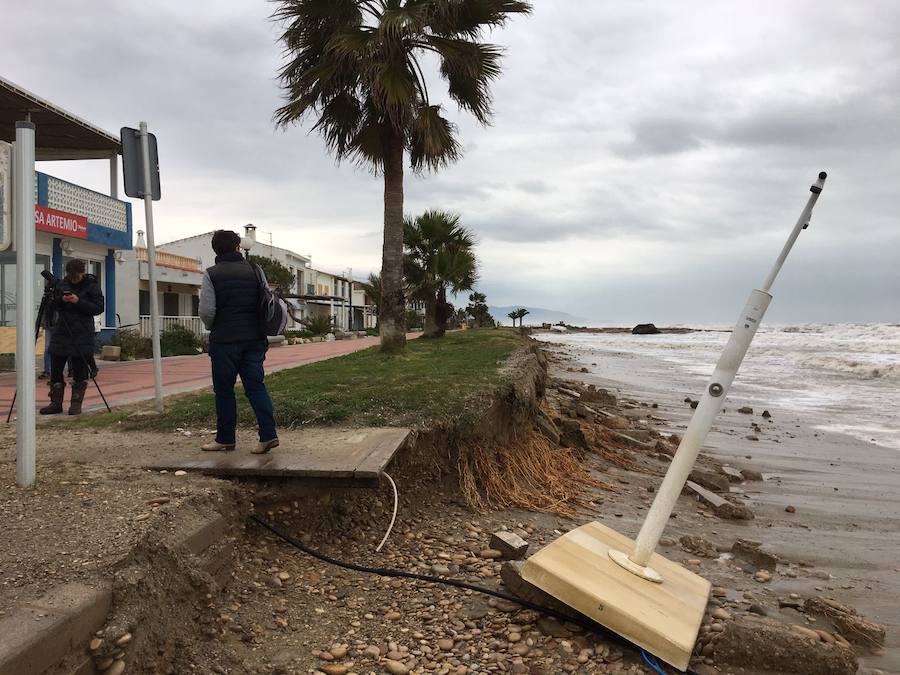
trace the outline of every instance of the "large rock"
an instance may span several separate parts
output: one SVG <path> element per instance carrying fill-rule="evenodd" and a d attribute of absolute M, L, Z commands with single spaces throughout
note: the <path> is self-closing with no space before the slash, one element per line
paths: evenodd
<path fill-rule="evenodd" d="M 524 558 L 529 547 L 529 543 L 514 533 L 502 530 L 492 534 L 489 543 L 490 547 L 501 552 L 504 559 L 511 560 L 520 560 Z"/>
<path fill-rule="evenodd" d="M 560 432 L 560 438 L 559 442 L 562 446 L 584 451 L 588 450 L 588 443 L 581 428 L 580 424 L 577 420 L 560 418 L 556 421 Z"/>
<path fill-rule="evenodd" d="M 730 489 L 730 482 L 726 476 L 699 469 L 693 469 L 689 476 L 689 480 L 693 481 L 698 484 L 706 488 L 717 492 L 728 493 Z"/>
<path fill-rule="evenodd" d="M 778 558 L 776 555 L 762 550 L 759 543 L 741 539 L 737 539 L 733 545 L 731 551 L 735 558 L 749 562 L 759 569 L 764 569 L 770 571 L 775 571 L 777 566 Z"/>
<path fill-rule="evenodd" d="M 658 334 L 662 332 L 652 323 L 648 323 L 646 324 L 639 324 L 635 326 L 632 330 L 632 334 L 637 334 L 641 335 L 646 334 Z"/>
<path fill-rule="evenodd" d="M 500 576 L 503 584 L 508 592 L 521 599 L 534 604 L 550 608 L 576 621 L 580 620 L 581 614 L 536 586 L 524 580 L 521 575 L 521 571 L 524 561 L 507 561 L 502 566 Z"/>
<path fill-rule="evenodd" d="M 775 621 L 753 617 L 744 617 L 724 623 L 724 629 L 714 643 L 711 655 L 717 664 L 739 667 L 754 671 L 759 670 L 781 673 L 828 675 L 852 675 L 856 673 L 858 665 L 856 656 L 852 650 L 836 643 L 822 642 L 815 632 L 804 633 L 794 630 L 789 626 Z"/>

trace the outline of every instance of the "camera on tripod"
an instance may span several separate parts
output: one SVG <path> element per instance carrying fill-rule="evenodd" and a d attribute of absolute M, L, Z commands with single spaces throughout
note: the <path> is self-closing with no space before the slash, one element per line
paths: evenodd
<path fill-rule="evenodd" d="M 49 294 L 55 299 L 61 299 L 66 295 L 72 295 L 71 287 L 65 279 L 60 279 L 47 270 L 43 270 L 40 274 L 46 280 L 45 290 L 45 294 Z"/>

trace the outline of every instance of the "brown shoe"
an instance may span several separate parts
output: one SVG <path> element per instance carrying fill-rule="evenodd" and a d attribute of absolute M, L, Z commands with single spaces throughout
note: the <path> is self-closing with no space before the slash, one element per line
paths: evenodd
<path fill-rule="evenodd" d="M 279 439 L 276 438 L 268 441 L 260 441 L 257 445 L 251 452 L 254 454 L 262 454 L 266 453 L 275 448 L 279 446 Z"/>
<path fill-rule="evenodd" d="M 224 444 L 214 441 L 201 446 L 201 451 L 212 452 L 227 452 L 235 450 L 236 444 Z"/>

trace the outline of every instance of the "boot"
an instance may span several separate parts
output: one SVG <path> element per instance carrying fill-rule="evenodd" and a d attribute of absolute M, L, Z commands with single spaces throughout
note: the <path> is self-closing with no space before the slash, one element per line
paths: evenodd
<path fill-rule="evenodd" d="M 40 409 L 38 414 L 45 415 L 58 414 L 63 412 L 63 400 L 66 385 L 63 381 L 62 383 L 51 383 L 49 391 L 50 404 Z"/>
<path fill-rule="evenodd" d="M 72 395 L 70 405 L 68 412 L 69 415 L 80 415 L 82 410 L 82 405 L 87 386 L 86 380 L 81 382 L 75 382 L 72 387 Z"/>

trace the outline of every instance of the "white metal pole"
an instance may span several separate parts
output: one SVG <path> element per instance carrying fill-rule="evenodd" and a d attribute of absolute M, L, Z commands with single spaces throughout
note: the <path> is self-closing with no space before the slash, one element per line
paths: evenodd
<path fill-rule="evenodd" d="M 740 316 L 712 375 L 638 535 L 634 551 L 630 556 L 620 551 L 610 551 L 610 556 L 623 567 L 648 580 L 662 582 L 661 577 L 648 564 L 705 440 L 772 298 L 768 292 L 801 230 L 808 225 L 812 210 L 822 189 L 826 175 L 823 171 L 810 189 L 811 195 L 774 266 L 764 282 L 762 290 L 753 290 Z"/>
<path fill-rule="evenodd" d="M 163 395 L 160 338 L 159 317 L 156 271 L 154 230 L 153 225 L 152 202 L 152 182 L 147 124 L 143 120 L 140 124 L 140 130 L 143 166 L 144 188 L 143 197 L 145 205 L 145 212 L 147 243 L 148 273 L 152 348 L 153 356 L 155 403 L 157 412 L 163 413 Z"/>
<path fill-rule="evenodd" d="M 16 263 L 16 306 L 17 310 L 16 351 L 17 416 L 16 421 L 16 476 L 18 486 L 27 487 L 34 485 L 36 477 L 35 391 L 36 387 L 35 372 L 35 139 L 35 125 L 29 121 L 18 121 L 16 125 L 16 140 L 14 152 L 14 196 Z"/>

